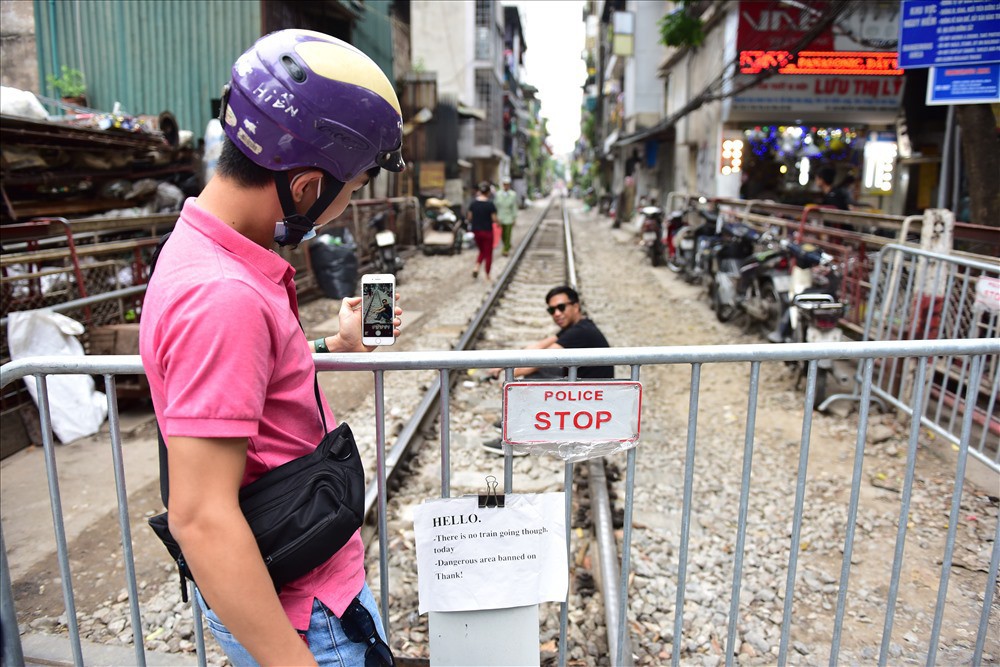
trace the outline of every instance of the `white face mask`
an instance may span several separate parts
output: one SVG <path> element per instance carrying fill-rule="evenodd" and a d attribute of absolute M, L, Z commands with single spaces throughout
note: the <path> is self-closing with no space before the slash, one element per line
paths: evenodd
<path fill-rule="evenodd" d="M 274 239 L 277 240 L 284 236 L 286 229 L 283 221 L 278 221 L 275 226 Z M 314 238 L 316 234 L 315 226 L 307 232 L 302 238 L 300 242 Z"/>

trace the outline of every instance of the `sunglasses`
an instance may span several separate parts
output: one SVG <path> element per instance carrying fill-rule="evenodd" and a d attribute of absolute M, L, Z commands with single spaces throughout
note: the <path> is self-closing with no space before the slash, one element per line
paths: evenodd
<path fill-rule="evenodd" d="M 375 622 L 371 614 L 363 605 L 358 598 L 355 598 L 348 607 L 341 618 L 341 624 L 346 636 L 351 642 L 369 644 L 365 654 L 365 667 L 395 667 L 395 662 L 390 649 L 378 634 Z"/>
<path fill-rule="evenodd" d="M 561 303 L 554 306 L 547 307 L 546 309 L 549 314 L 552 315 L 557 311 L 561 313 L 565 311 L 568 306 L 573 304 L 577 302 L 568 302 L 566 303 Z"/>

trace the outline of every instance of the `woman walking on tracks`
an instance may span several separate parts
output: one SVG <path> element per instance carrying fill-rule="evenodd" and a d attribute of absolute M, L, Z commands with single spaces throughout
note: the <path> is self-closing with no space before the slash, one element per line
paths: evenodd
<path fill-rule="evenodd" d="M 470 204 L 467 214 L 478 250 L 478 254 L 473 272 L 473 278 L 478 278 L 480 264 L 484 266 L 485 279 L 489 281 L 494 249 L 494 238 L 493 225 L 497 223 L 497 210 L 494 204 L 490 199 L 490 183 L 484 180 L 479 186 L 475 200 Z"/>

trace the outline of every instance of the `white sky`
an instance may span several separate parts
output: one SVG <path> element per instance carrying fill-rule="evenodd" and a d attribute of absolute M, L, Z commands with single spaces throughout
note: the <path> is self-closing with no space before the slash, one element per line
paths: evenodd
<path fill-rule="evenodd" d="M 523 81 L 538 88 L 541 101 L 541 115 L 548 118 L 549 142 L 556 156 L 571 152 L 580 134 L 580 109 L 582 102 L 582 87 L 586 77 L 586 67 L 581 55 L 584 49 L 585 28 L 582 15 L 583 0 L 505 0 L 502 4 L 518 7 L 527 48 L 524 57 Z"/>

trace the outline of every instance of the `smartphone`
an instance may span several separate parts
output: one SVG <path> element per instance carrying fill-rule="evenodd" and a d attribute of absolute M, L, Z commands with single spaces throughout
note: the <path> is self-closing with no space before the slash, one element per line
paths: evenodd
<path fill-rule="evenodd" d="M 395 276 L 391 274 L 367 274 L 362 276 L 362 341 L 364 345 L 370 346 L 391 345 L 395 342 L 393 321 L 395 317 Z"/>

